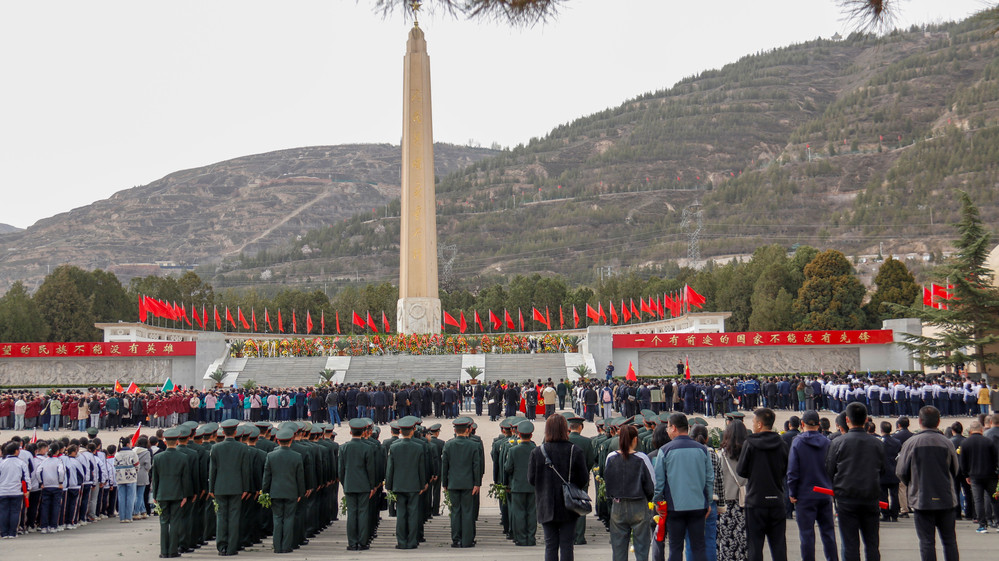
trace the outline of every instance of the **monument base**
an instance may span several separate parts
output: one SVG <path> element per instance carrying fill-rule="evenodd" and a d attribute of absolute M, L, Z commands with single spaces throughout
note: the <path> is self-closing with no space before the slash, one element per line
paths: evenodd
<path fill-rule="evenodd" d="M 398 299 L 396 322 L 397 322 L 397 332 L 403 334 L 436 334 L 441 333 L 441 302 L 439 298 L 419 297 L 410 297 Z"/>

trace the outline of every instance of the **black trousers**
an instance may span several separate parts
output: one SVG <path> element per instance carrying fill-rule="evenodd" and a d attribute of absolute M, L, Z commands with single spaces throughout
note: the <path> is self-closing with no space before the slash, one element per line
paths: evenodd
<path fill-rule="evenodd" d="M 545 543 L 545 561 L 573 561 L 574 557 L 574 543 L 576 520 L 568 521 L 557 521 L 542 523 Z"/>
<path fill-rule="evenodd" d="M 899 483 L 889 485 L 885 484 L 881 484 L 881 501 L 888 502 L 889 506 L 888 510 L 881 513 L 883 522 L 889 520 L 897 521 L 900 512 L 899 493 Z"/>
<path fill-rule="evenodd" d="M 914 518 L 916 533 L 918 538 L 921 561 L 936 561 L 935 534 L 939 531 L 945 561 L 958 561 L 959 555 L 956 534 L 956 515 L 955 510 L 949 508 L 936 510 L 914 510 Z"/>
<path fill-rule="evenodd" d="M 880 561 L 879 542 L 879 509 L 877 504 L 863 505 L 844 504 L 838 501 L 837 508 L 841 541 L 842 561 L 860 561 L 860 541 L 863 540 L 866 561 Z"/>
<path fill-rule="evenodd" d="M 772 561 L 787 561 L 786 528 L 786 512 L 782 504 L 768 507 L 755 507 L 749 506 L 745 508 L 748 554 L 748 561 L 764 561 L 763 551 L 764 539 L 769 543 Z"/>

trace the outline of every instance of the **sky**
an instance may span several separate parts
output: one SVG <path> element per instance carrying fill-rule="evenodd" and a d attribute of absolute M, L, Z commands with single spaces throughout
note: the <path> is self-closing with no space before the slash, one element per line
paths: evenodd
<path fill-rule="evenodd" d="M 357 143 L 400 143 L 402 112 L 402 60 L 410 23 L 399 13 L 386 17 L 374 11 L 374 0 L 93 0 L 0 1 L 0 222 L 24 228 L 38 220 L 85 205 L 178 171 L 245 155 L 303 146 Z M 555 20 L 523 29 L 492 21 L 468 21 L 425 12 L 420 19 L 431 59 L 434 139 L 439 142 L 516 145 L 544 135 L 555 126 L 618 104 L 643 93 L 670 87 L 680 79 L 734 61 L 744 55 L 857 29 L 834 0 L 716 0 L 710 3 L 661 0 L 567 0 Z M 990 5 L 988 0 L 901 0 L 896 26 L 959 20 Z"/>

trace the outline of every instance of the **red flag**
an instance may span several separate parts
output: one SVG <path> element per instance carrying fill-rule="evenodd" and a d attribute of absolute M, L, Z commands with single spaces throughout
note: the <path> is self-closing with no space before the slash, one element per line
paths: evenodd
<path fill-rule="evenodd" d="M 311 319 L 311 312 L 309 309 L 307 312 L 307 318 L 306 325 L 307 333 L 311 333 L 311 332 L 313 328 L 313 323 Z"/>
<path fill-rule="evenodd" d="M 340 334 L 341 332 L 339 318 L 339 313 L 337 309 L 335 317 L 336 329 L 337 334 Z"/>
<path fill-rule="evenodd" d="M 383 310 L 382 312 L 382 321 L 383 331 L 386 333 L 390 333 L 391 329 L 387 316 Z"/>
<path fill-rule="evenodd" d="M 187 316 L 186 309 L 184 305 L 182 303 L 181 308 L 181 313 L 182 315 L 184 320 L 188 325 L 193 327 L 193 325 L 189 318 Z M 192 313 L 193 311 L 193 305 L 192 307 Z"/>
<path fill-rule="evenodd" d="M 145 296 L 139 296 L 138 300 L 139 316 L 139 322 L 145 323 L 147 319 L 147 311 L 145 301 Z"/>
<path fill-rule="evenodd" d="M 483 324 L 482 324 L 480 316 L 477 311 L 476 309 L 474 312 L 474 321 L 475 323 L 478 327 L 479 332 L 484 332 Z"/>
<path fill-rule="evenodd" d="M 217 309 L 217 306 L 214 306 L 214 317 L 216 326 L 216 330 L 221 330 L 222 323 L 221 320 L 219 313 Z"/>
<path fill-rule="evenodd" d="M 565 325 L 564 317 L 563 312 L 562 306 L 560 305 L 559 309 L 560 329 L 564 329 Z"/>
<path fill-rule="evenodd" d="M 628 308 L 622 299 L 621 305 L 622 315 L 621 313 L 623 323 L 628 323 L 631 319 L 631 314 Z"/>
<path fill-rule="evenodd" d="M 444 311 L 443 314 L 443 321 L 445 325 L 449 325 L 457 328 L 459 325 L 458 321 L 448 312 Z"/>
<path fill-rule="evenodd" d="M 551 328 L 551 319 L 550 310 L 546 305 L 546 314 L 545 312 L 546 320 L 546 324 L 548 327 L 550 331 Z"/>
<path fill-rule="evenodd" d="M 245 330 L 249 330 L 250 326 L 241 310 L 241 307 L 238 307 L 237 311 L 237 315 L 240 322 Z"/>
<path fill-rule="evenodd" d="M 949 308 L 946 302 L 947 300 L 951 299 L 951 295 L 947 287 L 936 285 L 934 282 L 931 286 L 934 307 L 937 308 L 947 310 Z M 950 288 L 954 288 L 951 285 Z"/>
<path fill-rule="evenodd" d="M 191 312 L 196 324 L 203 329 L 204 327 L 204 323 L 202 319 L 200 318 L 198 313 L 195 307 L 192 304 L 192 308 Z"/>
<path fill-rule="evenodd" d="M 618 324 L 619 318 L 613 305 L 613 301 L 609 302 L 610 314 L 611 320 L 614 325 Z"/>
<path fill-rule="evenodd" d="M 131 382 L 129 386 L 125 392 L 125 393 L 130 394 L 135 394 L 139 393 L 139 388 L 135 382 Z"/>
<path fill-rule="evenodd" d="M 283 325 L 282 316 L 280 308 L 279 308 L 277 320 L 279 332 L 284 333 L 284 329 Z"/>
<path fill-rule="evenodd" d="M 367 312 L 367 325 L 374 333 L 378 333 L 379 331 L 376 325 L 371 316 L 370 312 L 371 311 Z"/>
<path fill-rule="evenodd" d="M 259 332 L 255 315 L 255 309 L 251 308 L 252 323 L 254 332 Z"/>
<path fill-rule="evenodd" d="M 203 304 L 201 315 L 203 329 L 207 329 L 207 325 L 208 319 L 206 311 L 206 304 Z"/>
<path fill-rule="evenodd" d="M 355 326 L 359 327 L 362 329 L 366 329 L 366 323 L 363 317 L 361 317 L 356 311 L 352 311 L 353 315 L 352 322 Z"/>
<path fill-rule="evenodd" d="M 265 312 L 264 321 L 267 326 L 267 330 L 270 332 L 273 332 L 273 330 L 269 316 L 269 312 L 267 308 L 265 306 Z"/>
<path fill-rule="evenodd" d="M 705 298 L 688 285 L 685 285 L 685 298 L 689 305 L 695 306 L 698 308 L 702 308 L 702 304 L 706 302 Z"/>
<path fill-rule="evenodd" d="M 665 318 L 665 312 L 663 304 L 657 294 L 656 301 L 656 311 L 657 315 L 661 318 Z M 665 293 L 663 296 L 665 297 Z"/>
<path fill-rule="evenodd" d="M 578 328 L 579 322 L 579 314 L 574 304 L 573 307 L 573 312 L 574 328 Z"/>
<path fill-rule="evenodd" d="M 238 330 L 238 327 L 228 307 L 226 309 L 226 321 L 231 324 L 232 324 L 233 328 Z"/>
<path fill-rule="evenodd" d="M 460 314 L 459 325 L 460 333 L 464 334 L 467 330 L 467 325 L 465 317 L 463 311 Z"/>
<path fill-rule="evenodd" d="M 641 316 L 639 312 L 634 303 L 633 298 L 632 298 L 630 302 L 630 305 L 632 316 L 638 320 L 641 320 Z"/>
<path fill-rule="evenodd" d="M 675 317 L 678 315 L 675 310 L 676 304 L 673 299 L 669 296 L 664 294 L 663 297 L 665 303 L 665 307 L 670 310 L 671 316 Z"/>
<path fill-rule="evenodd" d="M 595 309 L 593 309 L 591 305 L 587 303 L 586 306 L 586 315 L 591 321 L 599 324 L 600 318 L 600 313 Z"/>
<path fill-rule="evenodd" d="M 932 294 L 931 289 L 926 287 L 922 287 L 923 301 L 923 305 L 930 307 L 935 307 L 932 298 Z"/>
<path fill-rule="evenodd" d="M 494 312 L 490 309 L 489 312 L 489 320 L 492 325 L 492 331 L 496 331 L 502 328 L 502 322 L 498 316 L 496 316 Z"/>
<path fill-rule="evenodd" d="M 121 385 L 119 381 L 119 380 L 116 379 L 114 388 L 114 392 L 117 393 L 124 393 L 124 389 Z"/>
<path fill-rule="evenodd" d="M 520 327 L 520 331 L 524 331 L 525 329 L 524 319 L 521 308 L 518 308 L 519 323 Z"/>
<path fill-rule="evenodd" d="M 131 447 L 134 448 L 137 444 L 140 438 L 141 422 L 140 421 L 137 426 L 136 430 L 131 440 Z"/>
<path fill-rule="evenodd" d="M 548 326 L 545 315 L 540 312 L 537 308 L 533 308 L 533 320 L 547 326 L 550 330 L 550 326 Z"/>
<path fill-rule="evenodd" d="M 685 379 L 689 380 L 690 378 L 691 380 L 691 372 L 689 362 L 689 357 L 690 356 L 686 357 L 685 372 Z"/>
<path fill-rule="evenodd" d="M 172 306 L 173 316 L 174 321 L 180 320 L 184 317 L 186 320 L 186 315 L 183 311 L 181 306 L 177 305 L 176 302 L 173 302 Z"/>
<path fill-rule="evenodd" d="M 321 311 L 321 334 L 325 334 L 325 322 L 324 311 L 325 310 Z"/>
<path fill-rule="evenodd" d="M 630 360 L 628 368 L 626 375 L 626 379 L 630 381 L 637 381 L 637 375 Z"/>
<path fill-rule="evenodd" d="M 297 333 L 297 325 L 296 310 L 293 309 L 292 327 L 292 331 L 293 333 Z"/>
<path fill-rule="evenodd" d="M 515 326 L 513 320 L 508 311 L 508 310 L 504 309 L 506 326 L 507 330 L 511 330 L 515 329 Z"/>

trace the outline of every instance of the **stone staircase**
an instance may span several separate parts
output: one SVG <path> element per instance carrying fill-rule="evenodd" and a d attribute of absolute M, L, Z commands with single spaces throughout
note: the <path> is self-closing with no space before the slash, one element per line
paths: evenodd
<path fill-rule="evenodd" d="M 463 377 L 463 363 L 484 363 L 485 376 L 479 380 L 487 384 L 499 380 L 522 382 L 529 379 L 556 380 L 567 377 L 568 361 L 578 365 L 579 358 L 568 360 L 564 354 L 542 354 L 500 355 L 486 354 L 482 355 L 437 355 L 423 356 L 401 355 L 347 357 L 261 358 L 231 359 L 225 363 L 226 385 L 241 385 L 251 379 L 259 386 L 282 387 L 301 387 L 315 385 L 320 381 L 319 373 L 328 366 L 339 372 L 335 380 L 350 383 L 390 384 L 396 381 L 407 383 L 428 381 L 439 382 L 457 381 Z"/>
<path fill-rule="evenodd" d="M 391 355 L 387 356 L 375 356 L 353 357 L 345 377 L 346 383 L 372 383 L 376 385 L 382 382 L 388 385 L 397 380 L 404 383 L 431 381 L 457 381 L 461 373 L 462 359 L 461 355 L 432 355 L 428 356 Z"/>
<path fill-rule="evenodd" d="M 544 381 L 550 378 L 556 382 L 567 375 L 564 355 L 560 353 L 552 354 L 541 354 L 485 355 L 485 376 L 489 383 L 499 380 L 505 380 L 509 382 L 522 382 L 529 379 L 534 380 L 540 379 Z"/>

